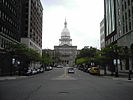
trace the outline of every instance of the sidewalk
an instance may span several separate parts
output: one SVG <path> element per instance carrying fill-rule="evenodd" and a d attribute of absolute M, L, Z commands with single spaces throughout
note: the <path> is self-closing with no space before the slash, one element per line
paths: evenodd
<path fill-rule="evenodd" d="M 111 76 L 111 72 L 109 71 L 107 71 L 107 75 L 104 75 L 104 70 L 100 70 L 101 77 L 102 76 L 106 78 L 109 78 L 115 80 L 126 81 L 130 81 L 131 82 L 132 81 L 133 83 L 133 74 L 131 74 L 131 80 L 128 80 L 129 75 L 128 77 L 128 75 L 130 74 L 121 72 L 118 73 L 119 77 L 115 77 L 115 72 L 113 76 Z"/>
<path fill-rule="evenodd" d="M 28 76 L 0 76 L 0 81 L 7 80 L 12 80 L 17 79 L 26 78 Z"/>

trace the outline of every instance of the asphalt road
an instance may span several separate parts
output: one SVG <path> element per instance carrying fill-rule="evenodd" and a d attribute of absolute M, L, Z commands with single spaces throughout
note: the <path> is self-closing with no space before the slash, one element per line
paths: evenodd
<path fill-rule="evenodd" d="M 68 74 L 67 72 L 67 68 L 59 68 L 57 69 L 53 69 L 52 71 L 48 71 L 41 74 L 36 75 L 25 78 L 13 80 L 10 80 L 0 81 L 0 100 L 133 100 L 133 82 L 122 81 L 118 80 L 114 80 L 100 76 L 94 76 L 84 72 L 77 70 L 75 70 L 75 74 Z"/>

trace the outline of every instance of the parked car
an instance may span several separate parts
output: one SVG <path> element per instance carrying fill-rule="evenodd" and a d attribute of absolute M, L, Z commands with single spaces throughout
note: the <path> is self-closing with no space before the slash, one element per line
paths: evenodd
<path fill-rule="evenodd" d="M 68 68 L 68 73 L 74 73 L 74 68 Z"/>
<path fill-rule="evenodd" d="M 40 73 L 40 68 L 38 68 L 37 71 L 37 73 Z"/>
<path fill-rule="evenodd" d="M 32 70 L 30 69 L 28 69 L 26 73 L 23 75 L 28 75 L 26 76 L 32 75 Z"/>
<path fill-rule="evenodd" d="M 95 74 L 100 75 L 100 71 L 99 67 L 92 67 L 89 71 L 90 74 Z"/>
<path fill-rule="evenodd" d="M 91 69 L 90 66 L 87 70 L 88 74 Z"/>
<path fill-rule="evenodd" d="M 32 72 L 33 76 L 35 74 L 37 74 L 37 70 L 35 69 L 33 69 Z"/>
<path fill-rule="evenodd" d="M 43 73 L 44 72 L 44 68 L 40 68 L 40 73 Z"/>

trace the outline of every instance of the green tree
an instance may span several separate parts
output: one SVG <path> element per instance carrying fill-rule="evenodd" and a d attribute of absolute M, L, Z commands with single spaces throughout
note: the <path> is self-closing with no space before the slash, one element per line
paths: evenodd
<path fill-rule="evenodd" d="M 20 63 L 21 65 L 19 70 L 23 70 L 28 68 L 30 63 L 33 62 L 37 62 L 41 61 L 41 55 L 36 51 L 32 49 L 27 47 L 25 44 L 19 43 L 9 43 L 11 44 L 7 44 L 5 49 L 4 50 L 7 54 L 7 55 L 11 57 L 12 60 L 13 58 L 18 61 L 20 61 Z"/>
<path fill-rule="evenodd" d="M 14 57 L 20 60 L 29 61 L 27 62 L 34 61 L 40 61 L 41 59 L 41 55 L 36 51 L 32 49 L 27 47 L 25 44 L 20 43 L 16 43 L 14 44 L 13 42 L 12 45 L 11 43 L 9 47 L 8 45 L 6 49 L 5 47 L 5 50 L 6 52 L 11 54 L 12 56 L 13 57 Z"/>
<path fill-rule="evenodd" d="M 49 54 L 43 52 L 42 57 L 42 63 L 44 66 L 52 64 L 54 61 L 54 59 L 49 56 Z"/>
<path fill-rule="evenodd" d="M 90 66 L 93 61 L 94 64 L 95 60 L 94 62 L 94 57 L 97 56 L 97 53 L 99 50 L 95 48 L 91 47 L 87 47 L 83 48 L 80 52 L 78 56 L 77 54 L 76 63 L 76 64 L 81 65 L 85 64 L 84 65 L 87 66 L 85 65 Z M 83 67 L 84 67 L 85 66 L 83 66 Z"/>
<path fill-rule="evenodd" d="M 84 48 L 81 50 L 79 55 L 77 55 L 77 58 L 81 58 L 84 57 L 82 58 L 86 57 L 90 58 L 96 56 L 97 49 L 92 47 L 88 48 L 90 47 L 85 47 L 87 48 Z"/>

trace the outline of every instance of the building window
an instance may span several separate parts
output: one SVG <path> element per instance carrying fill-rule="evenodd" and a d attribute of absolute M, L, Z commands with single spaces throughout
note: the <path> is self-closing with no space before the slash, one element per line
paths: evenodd
<path fill-rule="evenodd" d="M 0 24 L 0 32 L 2 32 L 2 28 Z"/>
<path fill-rule="evenodd" d="M 123 34 L 125 34 L 125 27 L 123 25 Z"/>
<path fill-rule="evenodd" d="M 2 44 L 2 37 L 0 37 L 0 48 Z"/>
<path fill-rule="evenodd" d="M 3 5 L 4 3 L 4 1 L 6 0 L 3 0 Z"/>
<path fill-rule="evenodd" d="M 26 7 L 28 7 L 29 3 L 28 5 L 28 1 L 26 4 Z"/>
<path fill-rule="evenodd" d="M 124 8 L 122 3 L 122 11 L 124 11 Z"/>
<path fill-rule="evenodd" d="M 125 10 L 127 8 L 126 4 L 126 0 L 125 3 Z"/>
<path fill-rule="evenodd" d="M 122 34 L 121 30 L 119 30 L 120 36 L 122 36 Z"/>
<path fill-rule="evenodd" d="M 130 5 L 130 0 L 128 0 L 128 5 Z"/>
<path fill-rule="evenodd" d="M 128 11 L 128 16 L 131 17 L 130 8 Z"/>
<path fill-rule="evenodd" d="M 123 24 L 124 22 L 124 16 L 122 16 Z"/>
<path fill-rule="evenodd" d="M 128 32 L 128 28 L 126 24 L 126 32 Z"/>
<path fill-rule="evenodd" d="M 111 39 L 111 43 L 114 42 L 114 38 L 112 36 Z"/>
<path fill-rule="evenodd" d="M 132 30 L 133 28 L 133 19 L 132 21 Z"/>
<path fill-rule="evenodd" d="M 132 8 L 132 19 L 133 17 L 133 6 Z"/>
<path fill-rule="evenodd" d="M 129 30 L 131 30 L 131 22 L 129 22 Z"/>
<path fill-rule="evenodd" d="M 118 21 L 118 24 L 120 27 L 121 23 L 120 18 Z"/>
<path fill-rule="evenodd" d="M 0 9 L 0 17 L 1 19 L 2 12 Z"/>
<path fill-rule="evenodd" d="M 127 13 L 125 13 L 125 18 L 127 21 Z"/>

